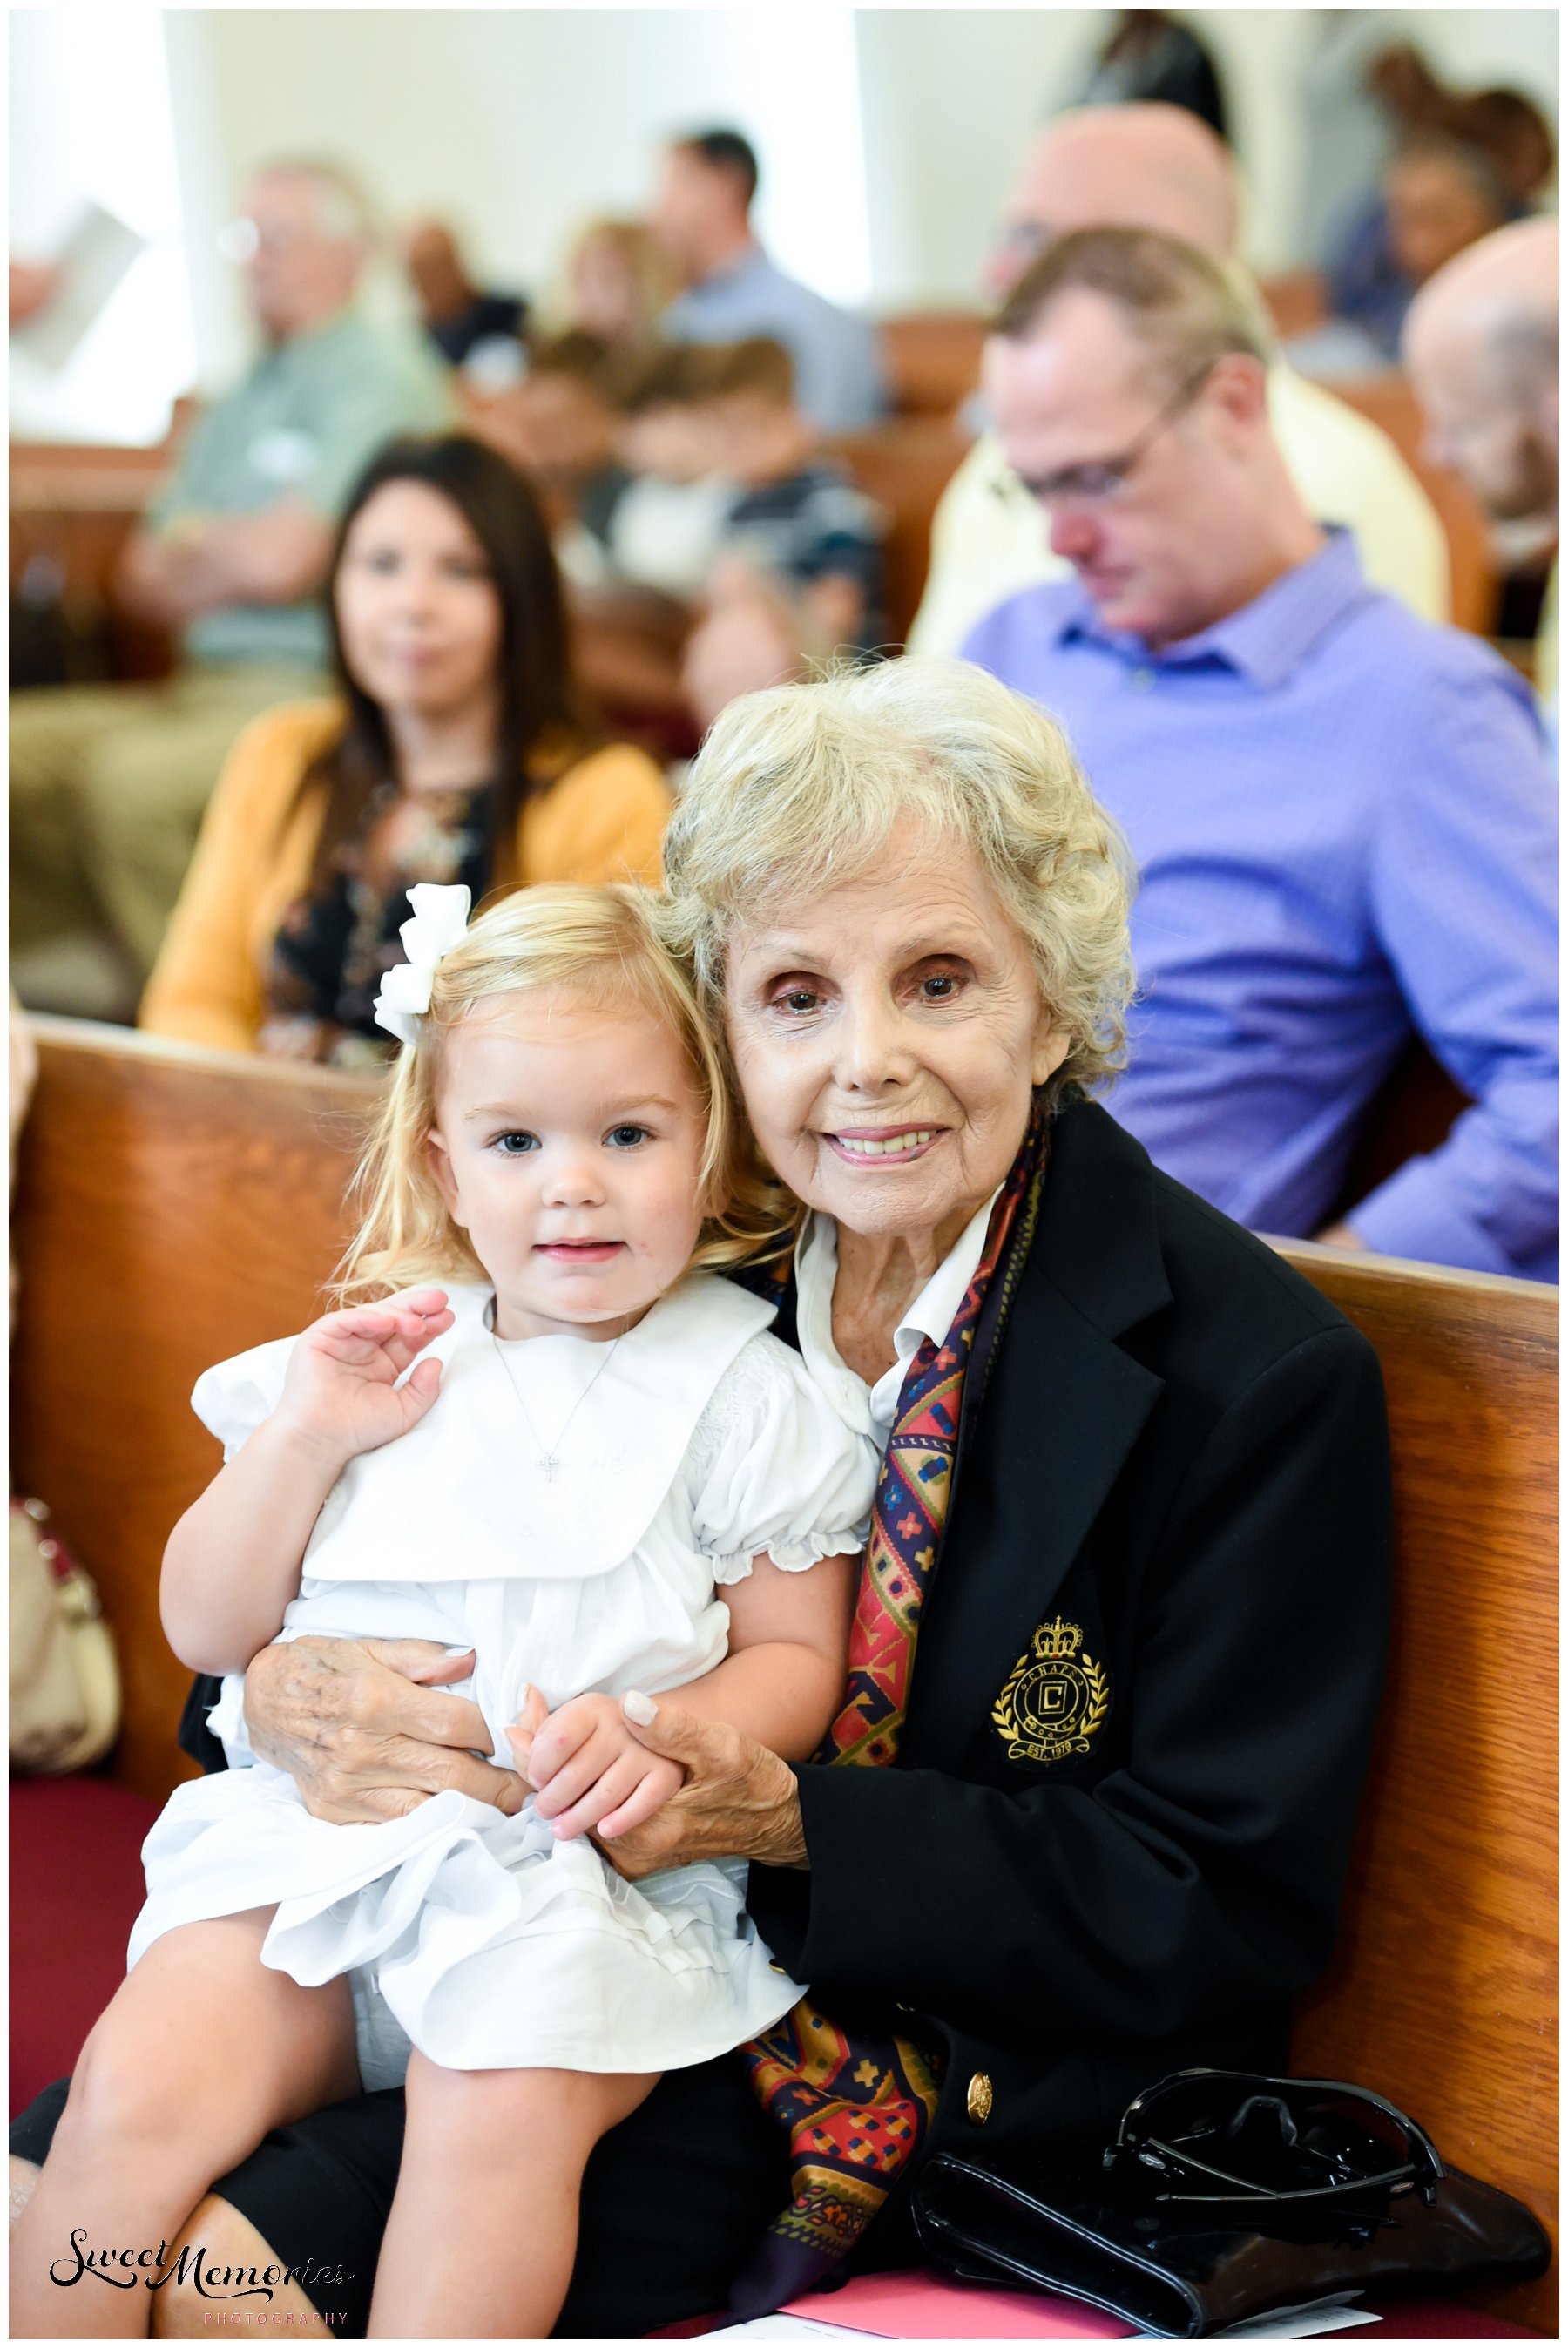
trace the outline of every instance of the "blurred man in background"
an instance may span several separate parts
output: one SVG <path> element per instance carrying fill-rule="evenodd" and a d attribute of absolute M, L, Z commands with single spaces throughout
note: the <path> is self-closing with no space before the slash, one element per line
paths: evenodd
<path fill-rule="evenodd" d="M 1424 623 L 1367 585 L 1349 534 L 1324 529 L 1304 504 L 1271 427 L 1266 342 L 1235 281 L 1193 246 L 1129 230 L 1094 230 L 1054 243 L 1017 285 L 985 348 L 984 384 L 1005 449 L 1075 576 L 1025 590 L 979 623 L 965 654 L 1046 707 L 1066 728 L 1100 798 L 1127 832 L 1142 877 L 1132 925 L 1140 990 L 1115 1112 L 1163 1169 L 1250 1228 L 1505 1274 L 1556 1279 L 1556 799 L 1524 681 L 1477 638 Z M 1346 1214 L 1340 1193 L 1370 1104 L 1415 1034 L 1422 1037 L 1471 1102 L 1440 1148 L 1409 1160 Z"/>
<path fill-rule="evenodd" d="M 238 386 L 198 416 L 167 486 L 127 545 L 115 584 L 119 602 L 138 617 L 174 633 L 183 658 L 169 684 L 44 689 L 11 698 L 11 936 L 17 990 L 37 1007 L 104 1014 L 126 1011 L 155 956 L 220 766 L 241 726 L 272 703 L 321 689 L 326 635 L 315 598 L 328 561 L 335 515 L 344 493 L 373 451 L 396 432 L 445 427 L 452 417 L 441 366 L 416 343 L 373 326 L 352 307 L 373 243 L 364 200 L 332 165 L 302 160 L 269 166 L 253 178 L 230 236 L 263 351 Z"/>
<path fill-rule="evenodd" d="M 1194 114 L 1163 105 L 1131 105 L 1068 115 L 1043 132 L 1030 151 L 1012 191 L 990 272 L 990 291 L 1001 299 L 1053 238 L 1093 225 L 1148 227 L 1225 260 L 1234 253 L 1239 223 L 1235 165 L 1226 149 Z M 1448 617 L 1447 544 L 1430 502 L 1387 436 L 1344 403 L 1275 359 L 1269 369 L 1269 414 L 1286 461 L 1312 514 L 1351 529 L 1368 577 L 1429 619 Z M 944 494 L 933 526 L 930 574 L 908 644 L 911 651 L 951 653 L 984 612 L 1021 587 L 1061 573 L 1037 510 L 1017 483 L 994 431 L 979 437 Z"/>
<path fill-rule="evenodd" d="M 519 294 L 483 291 L 476 282 L 451 228 L 441 221 L 426 218 L 405 231 L 401 246 L 404 263 L 427 335 L 443 358 L 454 367 L 472 368 L 484 386 L 497 388 L 519 378 L 523 371 L 522 339 L 529 304 Z"/>
<path fill-rule="evenodd" d="M 1430 457 L 1460 474 L 1493 523 L 1536 528 L 1543 550 L 1555 548 L 1558 528 L 1560 418 L 1559 368 L 1559 232 L 1555 219 L 1512 224 L 1472 245 L 1430 278 L 1411 306 L 1404 335 L 1404 358 L 1426 418 Z M 1553 739 L 1557 730 L 1557 577 L 1554 553 L 1535 657 L 1535 682 Z"/>
<path fill-rule="evenodd" d="M 759 179 L 755 154 L 745 138 L 724 128 L 679 140 L 667 150 L 649 221 L 652 232 L 685 285 L 665 314 L 662 330 L 675 342 L 729 343 L 764 335 L 782 342 L 794 362 L 797 400 L 804 415 L 822 432 L 844 432 L 874 423 L 886 405 L 875 330 L 869 322 L 840 309 L 777 269 L 753 234 L 749 213 Z"/>

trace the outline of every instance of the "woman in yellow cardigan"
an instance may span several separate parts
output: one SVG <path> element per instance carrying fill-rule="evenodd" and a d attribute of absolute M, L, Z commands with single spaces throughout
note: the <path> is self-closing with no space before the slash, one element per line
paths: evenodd
<path fill-rule="evenodd" d="M 339 698 L 284 705 L 254 721 L 230 754 L 140 1010 L 144 1029 L 207 1045 L 354 1065 L 384 1056 L 370 1009 L 384 970 L 399 959 L 408 887 L 419 881 L 466 882 L 477 901 L 494 890 L 549 881 L 658 880 L 669 790 L 654 762 L 627 744 L 598 744 L 577 707 L 562 592 L 544 521 L 528 486 L 498 455 L 466 436 L 395 442 L 361 476 L 340 527 L 327 592 Z"/>

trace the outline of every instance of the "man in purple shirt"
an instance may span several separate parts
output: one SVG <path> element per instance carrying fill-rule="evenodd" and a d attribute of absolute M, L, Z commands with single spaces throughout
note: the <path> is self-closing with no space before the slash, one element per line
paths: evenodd
<path fill-rule="evenodd" d="M 1270 433 L 1266 405 L 1266 328 L 1223 267 L 1193 249 L 1143 231 L 1106 228 L 1061 239 L 1020 280 L 986 345 L 984 384 L 1008 456 L 1077 578 L 1029 589 L 986 616 L 965 644 L 966 655 L 1042 704 L 1065 725 L 1100 798 L 1125 829 L 1143 875 L 1132 930 L 1141 986 L 1116 1114 L 1176 1178 L 1250 1227 L 1496 1272 L 1556 1278 L 1555 801 L 1535 716 L 1522 681 L 1477 640 L 1426 623 L 1363 582 L 1351 540 L 1316 522 L 1302 505 Z M 1366 1110 L 1414 1032 L 1472 1100 L 1438 1150 L 1409 1161 L 1326 1232 Z"/>

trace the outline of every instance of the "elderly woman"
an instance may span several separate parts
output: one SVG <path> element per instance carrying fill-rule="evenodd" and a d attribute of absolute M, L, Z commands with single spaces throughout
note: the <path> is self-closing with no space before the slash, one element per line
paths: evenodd
<path fill-rule="evenodd" d="M 933 2147 L 988 2154 L 1064 2137 L 1104 2141 L 1134 2093 L 1182 2065 L 1279 2065 L 1290 1999 L 1327 1957 L 1384 1659 L 1390 1503 L 1379 1374 L 1368 1345 L 1266 1246 L 1163 1177 L 1091 1097 L 1114 1069 L 1129 981 L 1123 853 L 1055 727 L 1036 707 L 960 664 L 911 661 L 737 703 L 709 735 L 667 842 L 668 887 L 765 1158 L 801 1207 L 793 1262 L 764 1269 L 778 1323 L 850 1422 L 873 1430 L 885 1453 L 842 1713 L 816 1765 L 798 1768 L 664 1696 L 639 1733 L 689 1774 L 662 1812 L 609 1849 L 628 1877 L 717 1852 L 751 1859 L 750 1904 L 780 1960 L 813 1994 L 763 2045 L 667 2077 L 589 2164 L 567 2336 L 630 2336 L 725 2302 L 764 2307 L 846 2250 L 860 2264 L 911 2263 L 908 2180 Z M 515 1808 L 523 1787 L 477 1758 L 478 1715 L 428 1682 L 466 1668 L 422 1650 L 300 1642 L 257 1657 L 246 1694 L 251 1736 L 332 1819 L 388 1817 L 451 1783 Z M 266 2320 L 314 2305 L 354 2329 L 396 2171 L 402 2099 L 382 2094 L 339 2106 L 272 2138 L 195 2214 L 191 2237 L 225 2262 L 294 2264 L 306 2283 L 277 2287 Z M 200 2321 L 190 2284 L 165 2293 L 160 2322 Z M 37 2157 L 52 2113 L 36 2106 L 17 2147 Z"/>

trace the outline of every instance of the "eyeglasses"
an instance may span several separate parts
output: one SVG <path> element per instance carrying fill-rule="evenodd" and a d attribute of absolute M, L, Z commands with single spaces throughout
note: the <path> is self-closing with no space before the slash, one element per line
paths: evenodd
<path fill-rule="evenodd" d="M 1380 2096 L 1341 2083 L 1205 2070 L 1172 2075 L 1130 2104 L 1104 2156 L 1105 2169 L 1137 2178 L 1153 2200 L 1163 2203 L 1307 2203 L 1413 2187 L 1430 2206 L 1445 2171 L 1435 2146 L 1418 2125 Z"/>
<path fill-rule="evenodd" d="M 1178 390 L 1122 451 L 1109 458 L 1075 463 L 1037 479 L 1011 474 L 993 483 L 999 496 L 1015 497 L 1020 489 L 1041 506 L 1059 510 L 1065 507 L 1100 508 L 1120 497 L 1133 471 L 1156 439 L 1194 402 L 1217 363 L 1211 360 L 1181 385 Z"/>

